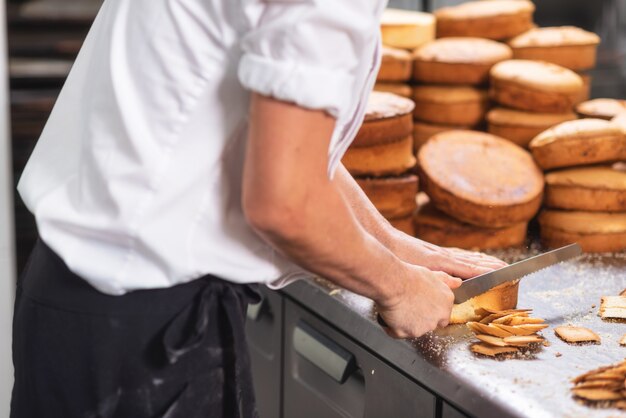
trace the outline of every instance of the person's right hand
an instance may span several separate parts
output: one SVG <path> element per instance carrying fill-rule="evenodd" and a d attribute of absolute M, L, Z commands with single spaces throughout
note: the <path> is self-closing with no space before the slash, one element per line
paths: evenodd
<path fill-rule="evenodd" d="M 378 313 L 387 325 L 384 329 L 392 338 L 411 338 L 420 336 L 439 327 L 444 327 L 448 324 L 454 300 L 454 296 L 451 290 L 460 286 L 462 281 L 443 272 L 434 272 L 422 267 L 406 264 L 406 277 L 399 282 L 404 285 L 385 300 L 377 301 Z"/>

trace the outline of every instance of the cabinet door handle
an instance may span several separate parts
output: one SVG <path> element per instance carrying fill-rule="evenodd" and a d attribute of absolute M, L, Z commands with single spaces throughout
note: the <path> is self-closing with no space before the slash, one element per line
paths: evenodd
<path fill-rule="evenodd" d="M 343 384 L 347 379 L 357 368 L 356 361 L 354 355 L 329 338 L 322 334 L 302 320 L 300 320 L 294 331 L 293 338 L 293 343 L 295 351 L 315 365 L 339 383 Z"/>

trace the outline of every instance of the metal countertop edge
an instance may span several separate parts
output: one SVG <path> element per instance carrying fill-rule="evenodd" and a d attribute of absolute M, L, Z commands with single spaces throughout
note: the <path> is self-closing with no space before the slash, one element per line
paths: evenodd
<path fill-rule="evenodd" d="M 362 316 L 306 279 L 301 279 L 279 290 L 284 295 L 313 312 L 353 340 L 371 351 L 384 361 L 431 392 L 439 396 L 449 403 L 468 414 L 477 417 L 522 417 L 518 412 L 498 403 L 492 402 L 487 398 L 485 393 L 459 380 L 454 376 L 428 362 L 408 341 L 391 339 L 373 319 Z"/>

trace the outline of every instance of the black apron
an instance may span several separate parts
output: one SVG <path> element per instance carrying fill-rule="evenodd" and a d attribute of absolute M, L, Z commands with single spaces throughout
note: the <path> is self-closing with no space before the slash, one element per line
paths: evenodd
<path fill-rule="evenodd" d="M 10 418 L 163 418 L 256 417 L 248 351 L 244 332 L 245 312 L 248 303 L 257 303 L 260 298 L 255 286 L 234 284 L 209 276 L 165 289 L 139 290 L 120 296 L 102 294 L 70 271 L 62 260 L 40 240 L 18 285 L 15 308 L 13 338 L 13 357 L 15 369 L 15 380 Z"/>

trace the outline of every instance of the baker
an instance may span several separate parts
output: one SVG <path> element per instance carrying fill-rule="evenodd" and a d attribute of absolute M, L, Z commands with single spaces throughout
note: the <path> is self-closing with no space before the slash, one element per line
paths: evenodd
<path fill-rule="evenodd" d="M 105 0 L 19 183 L 19 193 L 36 218 L 41 239 L 36 246 L 18 286 L 14 332 L 15 381 L 11 418 L 129 417 L 250 417 L 256 415 L 244 329 L 245 305 L 258 301 L 257 282 L 279 288 L 308 270 L 375 301 L 391 337 L 413 337 L 447 324 L 459 280 L 502 266 L 503 262 L 480 254 L 440 248 L 400 233 L 381 217 L 339 162 L 362 121 L 367 96 L 375 80 L 380 55 L 378 21 L 386 2 L 367 0 L 185 0 Z"/>

